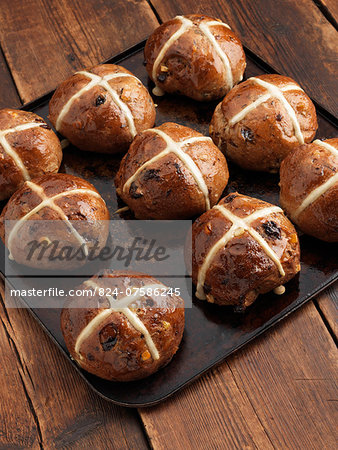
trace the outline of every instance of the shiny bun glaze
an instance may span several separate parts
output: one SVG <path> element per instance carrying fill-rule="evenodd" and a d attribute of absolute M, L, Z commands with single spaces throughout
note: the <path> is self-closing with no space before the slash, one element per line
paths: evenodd
<path fill-rule="evenodd" d="M 49 109 L 49 117 L 55 128 L 73 144 L 82 150 L 107 153 L 125 152 L 137 133 L 154 125 L 156 112 L 154 104 L 147 90 L 138 78 L 126 69 L 120 66 L 112 64 L 103 64 L 76 73 L 57 88 L 50 102 Z"/>
<path fill-rule="evenodd" d="M 47 173 L 56 173 L 59 169 L 62 158 L 62 151 L 60 143 L 56 135 L 42 118 L 31 112 L 6 108 L 0 110 L 0 200 L 7 199 L 18 189 L 22 186 L 24 182 Z"/>
<path fill-rule="evenodd" d="M 207 101 L 223 97 L 235 84 L 242 80 L 246 65 L 244 52 L 240 41 L 236 35 L 231 31 L 229 26 L 216 19 L 207 16 L 193 14 L 184 16 L 178 16 L 166 22 L 156 29 L 147 40 L 144 52 L 148 75 L 160 89 L 166 92 L 184 95 L 200 101 Z"/>
<path fill-rule="evenodd" d="M 270 74 L 250 78 L 233 89 L 216 108 L 210 126 L 210 135 L 215 143 L 224 153 L 227 157 L 244 169 L 271 172 L 277 172 L 281 162 L 287 155 L 291 151 L 300 144 L 311 142 L 315 135 L 318 126 L 315 108 L 311 100 L 296 82 L 290 78 L 283 76 Z"/>
<path fill-rule="evenodd" d="M 294 223 L 305 233 L 324 241 L 333 242 L 338 242 L 338 138 L 321 141 L 317 140 L 310 144 L 299 146 L 282 161 L 280 173 L 280 202 L 283 208 Z"/>
<path fill-rule="evenodd" d="M 48 256 L 52 253 L 47 252 L 39 259 L 40 252 L 36 251 L 30 259 L 28 255 L 32 247 L 28 244 L 32 241 L 49 244 L 55 240 L 59 242 L 58 249 L 70 246 L 78 250 L 82 248 L 86 257 L 89 253 L 91 248 L 97 245 L 97 252 L 105 245 L 109 231 L 109 214 L 105 202 L 93 185 L 83 179 L 70 175 L 60 174 L 46 175 L 26 182 L 10 199 L 0 215 L 0 235 L 10 253 L 10 257 L 18 263 L 40 269 L 64 269 L 73 268 L 85 264 L 86 259 L 79 261 L 75 259 L 53 260 Z M 8 222 L 5 230 L 5 220 L 13 222 Z"/>
<path fill-rule="evenodd" d="M 260 200 L 236 193 L 232 193 L 225 197 L 213 208 L 205 213 L 194 222 L 192 229 L 192 278 L 195 285 L 197 298 L 221 305 L 233 305 L 239 310 L 244 309 L 255 301 L 258 295 L 268 292 L 282 285 L 295 276 L 300 269 L 300 258 L 298 237 L 292 224 L 284 215 L 280 208 Z"/>
<path fill-rule="evenodd" d="M 96 294 L 89 297 L 85 296 L 72 298 L 66 303 L 61 315 L 61 327 L 66 345 L 73 359 L 85 370 L 104 379 L 116 381 L 131 381 L 149 376 L 170 362 L 172 358 L 177 351 L 181 341 L 184 329 L 184 302 L 180 297 L 173 295 L 157 295 L 155 289 L 167 289 L 164 285 L 153 277 L 141 273 L 105 270 L 102 274 L 95 276 L 81 285 L 79 289 L 90 289 L 101 288 L 105 293 L 109 289 L 112 293 L 116 288 L 119 293 L 116 298 Z M 150 290 L 148 295 L 142 297 L 138 294 L 130 296 L 124 294 L 128 288 L 142 288 Z"/>
<path fill-rule="evenodd" d="M 225 157 L 213 143 L 211 139 L 187 127 L 172 123 L 165 123 L 158 127 L 144 131 L 135 138 L 128 152 L 123 158 L 115 180 L 116 188 L 118 194 L 139 219 L 181 219 L 193 217 L 202 213 L 217 203 L 228 181 L 229 174 Z"/>

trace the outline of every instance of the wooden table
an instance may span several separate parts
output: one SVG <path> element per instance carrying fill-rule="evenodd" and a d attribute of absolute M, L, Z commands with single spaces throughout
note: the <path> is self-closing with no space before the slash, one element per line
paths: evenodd
<path fill-rule="evenodd" d="M 70 364 L 25 310 L 6 309 L 2 302 L 0 306 L 0 364 L 2 377 L 0 391 L 0 448 L 148 448 L 253 448 L 267 449 L 272 448 L 333 449 L 335 424 L 335 381 L 336 349 L 334 340 L 337 332 L 334 289 L 331 288 L 270 331 L 228 359 L 225 363 L 161 405 L 147 409 L 135 410 L 114 406 L 91 391 Z M 45 93 L 80 68 L 100 62 L 146 38 L 158 24 L 180 13 L 202 12 L 220 18 L 229 23 L 245 44 L 279 71 L 296 79 L 312 97 L 333 114 L 338 115 L 336 74 L 337 70 L 337 33 L 338 3 L 333 0 L 238 0 L 234 1 L 178 0 L 1 0 L 0 9 L 0 106 L 16 107 Z"/>

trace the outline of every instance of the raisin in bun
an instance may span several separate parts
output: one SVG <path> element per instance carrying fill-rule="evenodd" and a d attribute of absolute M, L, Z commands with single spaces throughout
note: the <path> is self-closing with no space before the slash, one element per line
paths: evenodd
<path fill-rule="evenodd" d="M 60 143 L 56 135 L 42 118 L 31 112 L 6 108 L 0 110 L 0 201 L 8 198 L 27 181 L 35 177 L 48 173 L 56 173 L 59 169 L 62 158 L 62 151 Z"/>
<path fill-rule="evenodd" d="M 59 174 L 42 176 L 26 182 L 9 200 L 0 217 L 0 235 L 10 253 L 10 258 L 21 264 L 31 267 L 43 269 L 65 269 L 77 267 L 84 264 L 91 250 L 95 248 L 97 252 L 105 245 L 109 230 L 109 214 L 105 202 L 93 185 L 82 179 L 71 175 Z M 72 256 L 78 251 L 78 257 L 72 259 L 65 257 L 68 248 L 73 249 Z M 54 244 L 56 249 L 53 254 Z M 57 245 L 52 243 L 57 241 Z"/>
<path fill-rule="evenodd" d="M 110 271 L 106 270 L 100 275 L 95 276 L 82 284 L 78 289 L 91 291 L 91 296 L 74 297 L 67 301 L 61 315 L 61 327 L 66 345 L 73 359 L 85 370 L 104 379 L 116 381 L 128 381 L 135 380 L 149 376 L 170 362 L 172 358 L 177 351 L 181 341 L 184 329 L 184 302 L 179 296 L 167 294 L 165 285 L 149 275 L 133 272 Z M 142 296 L 142 288 L 146 295 Z M 128 296 L 128 291 L 134 292 Z"/>
<path fill-rule="evenodd" d="M 257 296 L 278 287 L 276 293 L 282 293 L 285 289 L 281 286 L 295 276 L 300 269 L 300 257 L 298 237 L 292 224 L 285 216 L 281 208 L 257 199 L 234 193 L 222 199 L 216 206 L 196 220 L 192 228 L 192 274 L 193 282 L 196 286 L 196 298 L 221 305 L 233 305 L 239 310 L 244 309 L 255 301 Z"/>
<path fill-rule="evenodd" d="M 213 143 L 211 139 L 187 127 L 172 123 L 165 123 L 158 127 L 144 131 L 135 138 L 128 152 L 123 159 L 115 180 L 118 195 L 123 199 L 139 219 L 180 219 L 189 218 L 202 213 L 217 203 L 228 181 L 229 174 L 225 157 Z"/>
<path fill-rule="evenodd" d="M 269 74 L 250 78 L 233 89 L 216 108 L 210 126 L 210 135 L 217 146 L 223 151 L 226 156 L 244 169 L 272 172 L 277 172 L 281 162 L 289 152 L 300 144 L 311 142 L 315 135 L 317 128 L 317 121 L 315 108 L 311 100 L 296 82 L 290 78 L 278 75 Z"/>
<path fill-rule="evenodd" d="M 229 26 L 217 19 L 205 16 L 192 14 L 194 15 L 178 16 L 163 24 L 154 31 L 147 41 L 144 51 L 147 71 L 149 76 L 155 84 L 154 94 L 160 95 L 164 92 L 181 94 L 200 101 L 207 101 L 223 97 L 236 84 L 242 80 L 246 65 L 245 56 L 241 42 L 231 30 Z"/>
<path fill-rule="evenodd" d="M 55 128 L 73 144 L 82 150 L 107 153 L 114 153 L 126 150 L 137 133 L 154 125 L 155 117 L 155 106 L 147 90 L 138 78 L 126 69 L 120 66 L 111 64 L 103 64 L 76 73 L 57 88 L 50 102 L 49 109 L 49 117 Z"/>
<path fill-rule="evenodd" d="M 325 241 L 332 242 L 338 242 L 338 138 L 323 141 L 317 140 L 310 144 L 301 146 L 287 156 L 281 165 L 280 176 L 280 202 L 283 208 L 294 223 L 305 233 Z"/>

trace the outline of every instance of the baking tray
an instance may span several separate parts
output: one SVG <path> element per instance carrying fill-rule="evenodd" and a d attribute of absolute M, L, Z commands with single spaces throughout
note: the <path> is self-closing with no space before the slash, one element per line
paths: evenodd
<path fill-rule="evenodd" d="M 170 364 L 155 374 L 141 381 L 122 383 L 105 381 L 82 370 L 70 359 L 64 343 L 59 324 L 60 309 L 29 309 L 32 314 L 67 357 L 93 390 L 105 398 L 117 404 L 133 407 L 149 406 L 162 401 L 197 378 L 209 369 L 222 362 L 225 358 L 298 308 L 332 283 L 337 277 L 336 246 L 322 242 L 300 233 L 301 257 L 301 273 L 286 285 L 286 293 L 280 296 L 270 293 L 262 296 L 244 313 L 236 314 L 229 308 L 194 300 L 192 307 L 186 309 L 186 326 L 183 340 L 180 348 Z M 82 177 L 94 184 L 106 201 L 111 214 L 122 205 L 116 195 L 113 181 L 121 156 L 104 155 L 82 152 L 71 146 L 65 149 L 61 171 Z M 162 97 L 153 97 L 157 107 L 156 125 L 169 121 L 176 122 L 193 128 L 208 136 L 208 126 L 217 102 L 201 103 L 182 97 L 166 95 Z M 279 195 L 278 175 L 244 171 L 229 163 L 230 181 L 223 195 L 236 191 L 277 204 Z M 153 84 L 149 81 L 143 63 L 143 50 L 145 42 L 141 42 L 136 46 L 105 62 L 120 64 L 136 75 L 151 91 Z M 337 120 L 322 107 L 316 104 L 318 114 L 319 128 L 316 138 L 331 138 L 336 136 Z M 275 71 L 256 56 L 246 49 L 247 63 L 245 78 Z M 51 92 L 39 99 L 24 106 L 23 109 L 33 111 L 48 121 L 48 103 L 53 93 Z M 0 260 L 4 262 L 4 245 L 0 245 Z M 28 305 L 28 299 L 19 299 Z M 1 267 L 2 277 L 5 270 Z"/>

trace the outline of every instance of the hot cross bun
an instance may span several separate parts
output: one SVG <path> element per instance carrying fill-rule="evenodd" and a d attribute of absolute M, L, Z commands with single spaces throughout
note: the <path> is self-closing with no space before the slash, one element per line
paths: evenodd
<path fill-rule="evenodd" d="M 187 127 L 173 123 L 165 123 L 158 127 L 144 131 L 135 138 L 128 152 L 123 159 L 115 180 L 117 192 L 139 219 L 181 219 L 188 218 L 201 214 L 217 203 L 228 181 L 229 174 L 225 157 L 213 143 L 211 139 Z"/>
<path fill-rule="evenodd" d="M 85 295 L 74 297 L 67 301 L 61 315 L 61 327 L 66 345 L 73 359 L 85 370 L 104 379 L 116 381 L 132 381 L 149 376 L 170 362 L 179 347 L 184 329 L 184 302 L 179 296 L 170 294 L 165 285 L 149 275 L 133 272 L 109 271 L 107 270 L 83 283 L 78 289 L 92 291 L 90 296 Z"/>
<path fill-rule="evenodd" d="M 155 106 L 147 90 L 138 78 L 126 69 L 120 66 L 111 64 L 97 65 L 90 69 L 77 72 L 70 78 L 62 83 L 55 92 L 50 102 L 49 109 L 49 117 L 55 128 L 73 144 L 83 150 L 96 152 L 113 153 L 127 150 L 130 144 L 137 133 L 154 125 L 155 119 Z"/>
<path fill-rule="evenodd" d="M 223 97 L 236 84 L 242 80 L 246 65 L 245 56 L 241 42 L 228 25 L 217 19 L 205 16 L 192 14 L 194 15 L 178 16 L 158 27 L 148 39 L 144 51 L 147 71 L 149 76 L 155 84 L 154 95 L 161 95 L 165 92 L 181 94 L 200 101 L 207 101 Z"/>
<path fill-rule="evenodd" d="M 319 239 L 330 242 L 338 242 L 338 138 L 323 141 L 317 140 L 310 144 L 300 146 L 287 156 L 282 163 L 280 173 L 280 203 L 291 219 L 302 231 Z"/>
<path fill-rule="evenodd" d="M 42 176 L 26 182 L 9 200 L 0 217 L 0 235 L 10 253 L 10 258 L 21 264 L 31 267 L 43 269 L 66 269 L 80 266 L 84 264 L 93 247 L 97 252 L 105 245 L 109 230 L 109 214 L 105 202 L 93 185 L 83 179 L 70 175 L 60 173 Z M 65 256 L 69 248 L 74 249 L 73 256 L 78 250 L 78 256 L 71 259 Z"/>
<path fill-rule="evenodd" d="M 235 193 L 222 199 L 218 204 L 195 221 L 192 228 L 192 278 L 195 285 L 197 298 L 221 305 L 234 305 L 238 311 L 244 309 L 255 301 L 258 295 L 270 291 L 276 287 L 279 294 L 285 290 L 281 286 L 295 276 L 300 269 L 300 257 L 298 237 L 292 224 L 284 215 L 282 209 L 263 201 Z"/>
<path fill-rule="evenodd" d="M 27 181 L 35 177 L 48 173 L 56 173 L 59 169 L 62 158 L 62 151 L 60 143 L 56 135 L 42 118 L 31 112 L 6 108 L 0 111 L 0 201 L 8 198 Z"/>
<path fill-rule="evenodd" d="M 311 142 L 318 128 L 315 108 L 311 100 L 297 83 L 290 78 L 278 75 L 270 74 L 250 78 L 233 89 L 216 108 L 210 126 L 210 135 L 217 146 L 224 152 L 226 156 L 244 169 L 271 172 L 277 172 L 281 162 L 289 152 L 300 144 Z"/>

